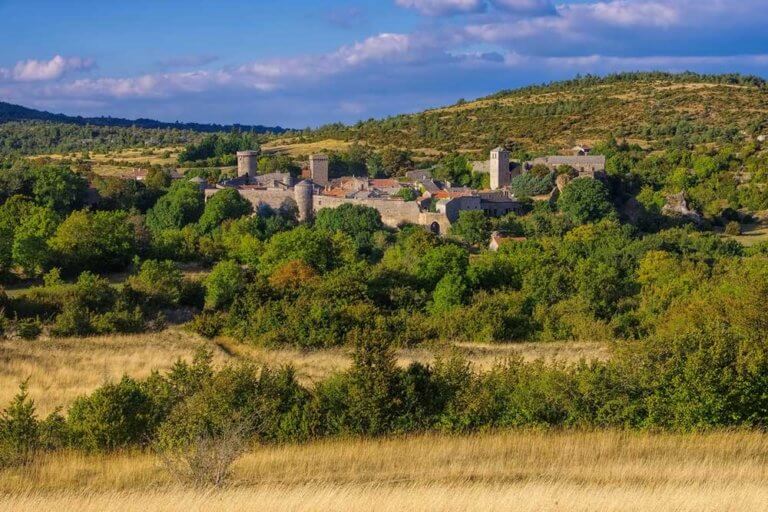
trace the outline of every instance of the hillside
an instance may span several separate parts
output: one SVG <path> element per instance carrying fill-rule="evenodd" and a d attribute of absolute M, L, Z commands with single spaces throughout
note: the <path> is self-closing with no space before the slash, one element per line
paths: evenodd
<path fill-rule="evenodd" d="M 377 147 L 392 145 L 423 152 L 484 151 L 500 143 L 533 151 L 563 147 L 575 142 L 587 144 L 604 140 L 613 135 L 649 147 L 733 141 L 758 134 L 768 127 L 768 87 L 762 79 L 737 75 L 715 75 L 652 73 L 628 73 L 599 78 L 590 76 L 545 85 L 505 91 L 469 102 L 459 101 L 454 105 L 418 113 L 362 122 L 352 126 L 328 125 L 292 138 L 281 138 L 279 142 L 283 147 L 322 140 L 352 141 L 358 140 Z"/>
<path fill-rule="evenodd" d="M 149 129 L 169 129 L 186 130 L 200 132 L 214 132 L 229 131 L 233 129 L 237 129 L 259 133 L 283 133 L 287 130 L 279 126 L 271 127 L 260 125 L 228 125 L 175 122 L 171 123 L 142 118 L 133 120 L 121 118 L 105 117 L 91 117 L 71 116 L 46 112 L 4 102 L 0 102 L 0 124 L 16 121 L 46 121 L 54 123 L 81 125 L 117 127 L 133 127 Z"/>

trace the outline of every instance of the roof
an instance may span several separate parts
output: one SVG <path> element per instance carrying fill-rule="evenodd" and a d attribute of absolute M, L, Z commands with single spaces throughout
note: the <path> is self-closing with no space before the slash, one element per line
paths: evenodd
<path fill-rule="evenodd" d="M 391 179 L 370 179 L 370 185 L 375 187 L 382 188 L 388 188 L 397 187 L 401 186 L 397 180 Z"/>
<path fill-rule="evenodd" d="M 551 165 L 569 165 L 573 166 L 584 165 L 593 165 L 604 166 L 606 162 L 605 156 L 599 155 L 594 156 L 548 156 L 534 159 L 532 163 L 534 164 L 539 163 L 545 163 Z"/>
<path fill-rule="evenodd" d="M 498 147 L 493 149 L 491 152 L 509 152 L 506 150 L 507 149 L 500 146 Z"/>

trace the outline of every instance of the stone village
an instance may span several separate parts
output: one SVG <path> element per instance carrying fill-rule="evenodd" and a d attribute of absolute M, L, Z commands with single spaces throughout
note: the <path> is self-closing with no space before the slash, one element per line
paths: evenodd
<path fill-rule="evenodd" d="M 297 210 L 300 221 L 310 220 L 319 209 L 334 208 L 346 203 L 356 204 L 374 208 L 381 214 L 383 224 L 393 227 L 408 224 L 420 225 L 437 234 L 444 234 L 463 210 L 481 210 L 490 216 L 501 216 L 511 212 L 521 213 L 526 205 L 509 190 L 510 179 L 531 170 L 535 166 L 543 166 L 554 172 L 566 167 L 570 169 L 570 177 L 601 178 L 605 177 L 605 156 L 588 156 L 588 151 L 580 148 L 574 156 L 548 156 L 521 163 L 510 161 L 510 153 L 502 147 L 490 151 L 489 161 L 473 163 L 473 172 L 489 173 L 490 189 L 484 190 L 453 186 L 449 183 L 434 180 L 429 170 L 409 171 L 403 179 L 375 179 L 351 176 L 329 179 L 329 160 L 326 154 L 313 154 L 298 180 L 289 173 L 258 174 L 259 151 L 242 151 L 237 153 L 237 177 L 211 185 L 201 178 L 191 178 L 203 190 L 206 200 L 223 189 L 234 188 L 258 210 L 263 204 L 275 209 L 290 208 Z M 411 188 L 419 195 L 415 201 L 406 201 L 397 194 L 405 187 Z M 565 184 L 559 179 L 553 194 Z"/>

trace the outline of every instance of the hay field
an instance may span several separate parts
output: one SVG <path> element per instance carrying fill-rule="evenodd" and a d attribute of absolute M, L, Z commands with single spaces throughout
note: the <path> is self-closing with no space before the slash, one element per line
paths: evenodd
<path fill-rule="evenodd" d="M 125 374 L 138 378 L 146 377 L 154 370 L 168 369 L 178 358 L 190 359 L 199 347 L 204 346 L 213 350 L 215 364 L 244 360 L 273 366 L 291 364 L 295 366 L 300 380 L 307 385 L 337 371 L 347 368 L 351 363 L 349 350 L 345 348 L 306 352 L 293 349 L 270 350 L 240 343 L 229 339 L 206 340 L 181 328 L 173 327 L 161 332 L 132 335 L 118 335 L 81 338 L 50 338 L 33 341 L 15 340 L 0 340 L 0 408 L 5 407 L 16 393 L 21 382 L 28 378 L 29 392 L 41 415 L 47 414 L 59 406 L 67 407 L 77 396 L 91 391 L 107 381 L 116 381 Z M 458 346 L 468 359 L 481 368 L 486 368 L 498 360 L 517 353 L 530 360 L 542 357 L 546 359 L 574 361 L 583 357 L 588 359 L 608 357 L 608 346 L 597 343 L 526 343 L 513 345 L 492 345 L 462 344 Z M 430 363 L 440 348 L 400 349 L 397 354 L 400 365 L 406 365 L 414 361 Z"/>
<path fill-rule="evenodd" d="M 113 511 L 405 511 L 663 511 L 768 511 L 768 435 L 744 432 L 680 435 L 658 435 L 646 433 L 531 432 L 525 431 L 458 437 L 433 435 L 399 439 L 328 441 L 296 446 L 256 447 L 237 462 L 230 486 L 219 490 L 184 488 L 172 482 L 149 453 L 130 453 L 107 456 L 59 454 L 40 459 L 31 467 L 0 472 L 0 510 L 27 512 L 44 510 Z"/>

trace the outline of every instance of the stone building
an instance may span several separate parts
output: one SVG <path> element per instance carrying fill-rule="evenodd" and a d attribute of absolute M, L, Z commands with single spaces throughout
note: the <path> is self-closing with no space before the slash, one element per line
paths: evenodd
<path fill-rule="evenodd" d="M 605 178 L 606 160 L 605 156 L 595 156 L 576 155 L 572 156 L 549 156 L 537 158 L 525 164 L 525 169 L 528 170 L 537 165 L 544 165 L 552 171 L 556 171 L 562 166 L 572 167 L 578 173 L 578 177 Z"/>
<path fill-rule="evenodd" d="M 510 169 L 509 152 L 505 149 L 501 147 L 493 149 L 490 153 L 489 171 L 490 175 L 490 186 L 492 190 L 497 190 L 508 186 L 511 178 Z"/>
<path fill-rule="evenodd" d="M 310 177 L 297 183 L 289 173 L 275 173 L 260 175 L 252 167 L 256 152 L 238 152 L 238 177 L 220 182 L 214 186 L 198 183 L 203 188 L 206 200 L 223 189 L 234 188 L 245 198 L 252 203 L 257 212 L 261 206 L 297 212 L 298 219 L 302 221 L 310 220 L 322 208 L 334 208 L 344 204 L 356 204 L 373 208 L 379 212 L 385 226 L 396 227 L 405 224 L 421 225 L 437 234 L 445 234 L 462 210 L 481 210 L 492 216 L 498 216 L 513 212 L 522 213 L 523 205 L 507 190 L 479 191 L 464 187 L 453 187 L 434 181 L 428 173 L 419 174 L 413 182 L 406 183 L 393 179 L 370 179 L 366 177 L 346 177 L 328 181 L 328 158 L 324 155 L 311 155 L 310 160 Z M 496 155 L 499 184 L 508 183 L 509 165 L 507 152 L 501 149 Z M 405 201 L 396 194 L 407 186 L 422 192 L 421 199 L 414 201 Z"/>
<path fill-rule="evenodd" d="M 321 154 L 312 154 L 309 158 L 310 179 L 315 183 L 321 185 L 326 185 L 329 181 L 329 159 L 327 155 Z"/>
<path fill-rule="evenodd" d="M 241 177 L 248 177 L 252 178 L 257 176 L 258 162 L 259 152 L 250 150 L 246 151 L 241 151 L 237 152 L 238 176 Z"/>

